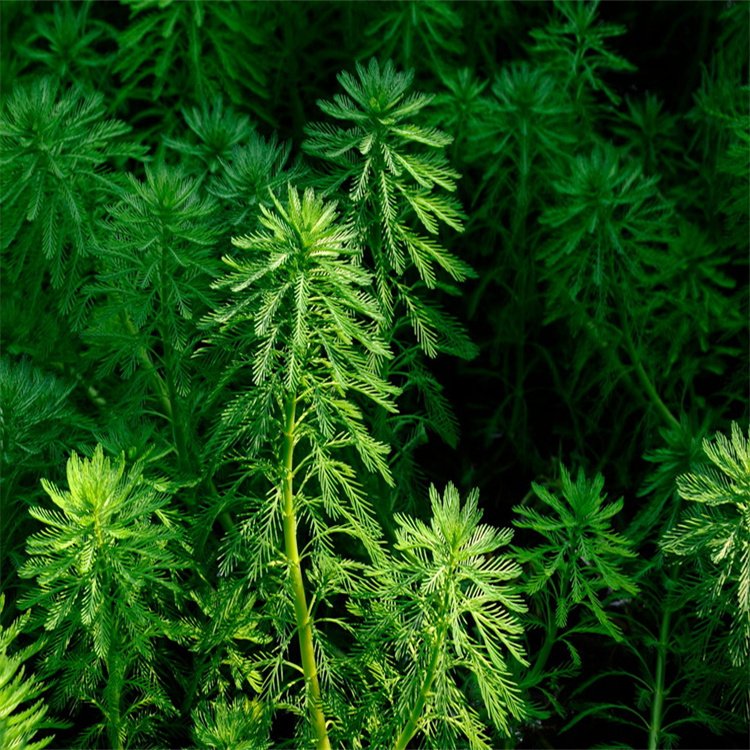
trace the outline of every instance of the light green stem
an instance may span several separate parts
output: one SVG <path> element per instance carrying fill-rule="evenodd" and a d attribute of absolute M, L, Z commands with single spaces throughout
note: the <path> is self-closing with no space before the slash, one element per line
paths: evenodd
<path fill-rule="evenodd" d="M 440 659 L 447 634 L 449 623 L 448 614 L 449 603 L 448 594 L 446 590 L 439 610 L 438 625 L 432 645 L 432 651 L 420 690 L 414 705 L 400 734 L 394 746 L 394 750 L 406 750 L 410 741 L 418 729 L 419 722 L 430 694 L 435 677 L 440 663 Z M 452 558 L 450 571 L 446 580 L 452 580 L 454 574 L 456 562 Z"/>
<path fill-rule="evenodd" d="M 308 692 L 308 704 L 318 750 L 330 750 L 331 746 L 328 738 L 314 651 L 312 624 L 305 591 L 297 539 L 297 523 L 295 511 L 293 490 L 296 401 L 293 397 L 288 399 L 285 405 L 285 423 L 282 460 L 283 464 L 282 496 L 283 502 L 283 529 L 286 555 L 290 571 L 299 645 L 305 682 Z"/>
<path fill-rule="evenodd" d="M 443 645 L 447 629 L 447 621 L 443 626 L 437 631 L 430 660 L 419 693 L 405 725 L 394 745 L 394 750 L 406 750 L 410 741 L 416 732 L 437 672 Z"/>

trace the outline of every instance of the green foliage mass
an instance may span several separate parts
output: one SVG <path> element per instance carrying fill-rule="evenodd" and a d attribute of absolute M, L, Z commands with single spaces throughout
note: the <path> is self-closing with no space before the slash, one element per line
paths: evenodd
<path fill-rule="evenodd" d="M 34 650 L 33 646 L 20 649 L 11 649 L 12 645 L 24 629 L 28 615 L 15 619 L 8 627 L 0 628 L 0 739 L 4 747 L 14 750 L 41 750 L 49 745 L 54 739 L 54 735 L 39 737 L 38 734 L 55 726 L 47 717 L 48 709 L 41 695 L 44 687 L 35 676 L 26 674 L 25 662 L 29 660 Z M 0 610 L 4 607 L 5 597 L 0 595 Z"/>
<path fill-rule="evenodd" d="M 82 459 L 74 452 L 66 466 L 68 489 L 63 491 L 43 478 L 42 485 L 56 509 L 34 506 L 29 513 L 44 526 L 27 540 L 27 560 L 18 572 L 22 578 L 36 578 L 36 586 L 25 593 L 19 605 L 30 610 L 43 628 L 44 673 L 57 675 L 53 697 L 57 704 L 85 700 L 101 711 L 102 719 L 83 732 L 82 743 L 90 743 L 106 729 L 108 745 L 117 748 L 131 744 L 134 735 L 153 732 L 153 714 L 169 714 L 173 709 L 162 687 L 154 660 L 154 641 L 167 632 L 170 610 L 182 594 L 175 576 L 188 565 L 178 522 L 165 507 L 168 499 L 143 477 L 138 467 L 126 470 L 123 459 L 114 465 L 98 445 L 91 459 Z"/>
<path fill-rule="evenodd" d="M 728 650 L 732 663 L 747 670 L 750 665 L 750 446 L 737 423 L 733 423 L 730 439 L 720 433 L 712 441 L 704 440 L 703 447 L 708 462 L 694 472 L 677 477 L 677 491 L 682 499 L 699 505 L 687 507 L 681 519 L 662 539 L 662 548 L 668 553 L 691 558 L 692 563 L 701 569 L 702 590 L 692 593 L 701 614 L 711 616 L 715 626 L 727 616 L 731 622 L 727 636 Z"/>
<path fill-rule="evenodd" d="M 750 196 L 750 3 L 506 2 L 258 3 L 208 0 L 30 1 L 3 4 L 0 35 L 0 746 L 11 748 L 318 748 L 745 747 L 750 715 L 750 457 L 748 423 Z"/>

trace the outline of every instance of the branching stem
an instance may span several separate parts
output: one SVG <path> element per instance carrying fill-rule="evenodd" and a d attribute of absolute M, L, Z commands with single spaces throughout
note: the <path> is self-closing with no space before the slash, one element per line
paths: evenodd
<path fill-rule="evenodd" d="M 148 353 L 147 349 L 143 346 L 139 346 L 136 352 L 136 356 L 150 377 L 154 391 L 162 406 L 166 416 L 171 422 L 173 413 L 173 409 L 168 390 L 163 379 L 157 370 Z M 139 332 L 126 312 L 120 310 L 120 319 L 123 326 L 130 336 L 134 338 L 138 338 Z"/>
<path fill-rule="evenodd" d="M 535 686 L 540 680 L 557 639 L 558 635 L 558 628 L 556 615 L 549 606 L 549 599 L 545 599 L 546 620 L 545 637 L 536 659 L 533 667 L 528 675 L 527 681 L 530 687 Z M 556 598 L 559 601 L 564 601 L 568 595 L 567 586 L 568 578 L 567 573 L 563 575 L 561 586 Z"/>

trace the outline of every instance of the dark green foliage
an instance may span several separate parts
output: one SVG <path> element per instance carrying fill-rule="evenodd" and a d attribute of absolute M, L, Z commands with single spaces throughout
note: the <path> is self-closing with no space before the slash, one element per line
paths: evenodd
<path fill-rule="evenodd" d="M 74 387 L 23 362 L 17 364 L 3 358 L 0 362 L 0 447 L 2 451 L 0 467 L 0 511 L 2 518 L 0 541 L 4 556 L 15 557 L 28 533 L 27 509 L 39 496 L 38 479 L 48 466 L 59 466 L 70 444 L 75 445 L 76 437 L 83 439 L 86 433 L 87 421 L 78 414 L 68 399 Z"/>
<path fill-rule="evenodd" d="M 437 94 L 433 100 L 434 122 L 454 137 L 451 147 L 451 161 L 461 163 L 466 161 L 465 142 L 475 125 L 477 115 L 480 107 L 481 95 L 488 83 L 477 79 L 469 68 L 462 68 L 455 71 L 447 71 L 440 77 L 445 91 Z"/>
<path fill-rule="evenodd" d="M 622 299 L 623 291 L 636 289 L 651 267 L 658 265 L 661 259 L 658 251 L 668 239 L 663 228 L 668 221 L 668 208 L 658 195 L 655 179 L 644 177 L 638 167 L 621 164 L 613 148 L 596 149 L 589 157 L 579 157 L 573 162 L 570 176 L 553 185 L 561 200 L 561 205 L 549 208 L 542 217 L 541 221 L 555 231 L 543 247 L 542 255 L 550 282 L 551 307 L 564 307 L 569 300 L 582 303 L 591 317 L 602 318 L 611 304 L 614 308 L 631 303 L 630 299 Z"/>
<path fill-rule="evenodd" d="M 193 382 L 194 365 L 190 361 L 199 341 L 198 320 L 214 303 L 208 284 L 218 275 L 218 261 L 213 252 L 219 236 L 217 221 L 218 206 L 211 197 L 199 193 L 200 180 L 186 176 L 181 169 L 159 163 L 146 170 L 145 182 L 130 176 L 117 204 L 112 207 L 98 255 L 97 279 L 85 289 L 95 309 L 86 336 L 99 363 L 99 376 L 105 376 L 116 368 L 125 379 L 137 378 L 132 390 L 138 395 L 150 391 L 173 430 L 173 441 L 180 465 L 185 469 L 191 454 L 187 433 L 190 420 L 195 418 L 201 384 Z"/>
<path fill-rule="evenodd" d="M 603 592 L 637 593 L 637 588 L 622 568 L 628 559 L 636 556 L 629 541 L 612 529 L 610 519 L 623 509 L 623 499 L 605 505 L 602 493 L 604 479 L 600 474 L 589 482 L 580 471 L 574 482 L 565 468 L 561 467 L 561 499 L 540 485 L 532 484 L 534 492 L 543 505 L 540 511 L 524 506 L 516 506 L 515 512 L 521 518 L 513 522 L 517 527 L 531 529 L 545 539 L 518 552 L 518 561 L 527 566 L 528 590 L 532 594 L 551 586 L 557 627 L 564 628 L 568 621 L 568 614 L 573 606 L 581 604 L 595 616 L 603 630 L 619 638 L 618 629 L 603 607 L 599 595 Z"/>
<path fill-rule="evenodd" d="M 412 68 L 418 60 L 424 62 L 428 59 L 431 69 L 439 71 L 463 52 L 464 47 L 460 33 L 463 18 L 453 7 L 454 3 L 440 0 L 431 3 L 392 2 L 367 28 L 365 34 L 371 38 L 363 56 L 376 55 L 385 59 L 389 58 L 397 60 L 400 65 Z"/>
<path fill-rule="evenodd" d="M 504 67 L 491 88 L 492 96 L 484 99 L 474 121 L 472 158 L 488 160 L 489 167 L 484 171 L 483 181 L 487 188 L 483 197 L 484 211 L 477 205 L 479 216 L 486 214 L 496 231 L 504 231 L 504 227 L 518 233 L 519 227 L 506 227 L 506 210 L 519 221 L 529 212 L 540 209 L 544 195 L 530 190 L 538 174 L 554 169 L 574 143 L 571 133 L 572 112 L 555 79 L 549 76 L 543 69 L 530 67 L 527 62 Z M 494 216 L 501 205 L 505 211 Z"/>
<path fill-rule="evenodd" d="M 130 177 L 127 189 L 122 191 L 120 201 L 111 208 L 106 237 L 98 254 L 99 269 L 96 283 L 88 288 L 89 295 L 102 297 L 105 303 L 99 307 L 90 337 L 118 358 L 105 363 L 108 370 L 121 363 L 123 375 L 132 375 L 144 353 L 151 358 L 158 352 L 165 368 L 179 373 L 180 367 L 174 361 L 189 355 L 194 347 L 195 323 L 212 303 L 204 288 L 218 275 L 218 262 L 211 256 L 218 232 L 214 224 L 216 209 L 215 201 L 198 194 L 198 181 L 188 178 L 178 169 L 159 164 L 147 169 L 145 182 Z M 190 384 L 181 376 L 174 386 L 182 396 L 189 390 Z M 108 335 L 117 337 L 117 346 L 108 340 Z"/>
<path fill-rule="evenodd" d="M 184 112 L 184 119 L 191 131 L 189 140 L 165 137 L 165 143 L 182 157 L 183 163 L 192 166 L 197 175 L 214 175 L 230 157 L 234 148 L 244 144 L 253 136 L 253 126 L 247 116 L 237 114 L 231 107 L 225 107 L 222 100 L 218 98 L 210 103 L 204 103 L 200 106 Z"/>
<path fill-rule="evenodd" d="M 67 89 L 49 77 L 24 86 L 17 86 L 5 101 L 0 125 L 1 149 L 3 222 L 2 251 L 6 259 L 4 277 L 17 282 L 23 273 L 30 276 L 29 287 L 39 293 L 46 268 L 66 310 L 71 307 L 78 282 L 86 270 L 84 263 L 91 250 L 96 225 L 95 221 L 104 201 L 110 199 L 114 188 L 112 180 L 102 169 L 116 157 L 138 153 L 138 149 L 121 141 L 131 128 L 124 123 L 106 118 L 102 97 L 74 88 Z"/>
<path fill-rule="evenodd" d="M 747 479 L 750 156 L 750 3 L 471 2 L 291 3 L 146 0 L 5 2 L 0 13 L 0 452 L 0 597 L 0 746 L 107 747 L 314 748 L 745 747 L 750 716 Z"/>
<path fill-rule="evenodd" d="M 263 5 L 253 3 L 219 3 L 196 0 L 177 2 L 157 0 L 128 0 L 132 22 L 119 36 L 119 52 L 115 68 L 124 83 L 120 96 L 153 102 L 172 101 L 184 96 L 190 103 L 198 103 L 212 97 L 218 91 L 225 93 L 233 103 L 249 105 L 251 109 L 263 111 L 263 99 L 266 94 L 266 75 L 261 48 L 266 39 L 266 26 Z"/>
<path fill-rule="evenodd" d="M 646 537 L 657 538 L 664 529 L 671 528 L 675 521 L 679 505 L 675 500 L 677 491 L 676 481 L 679 476 L 690 471 L 700 463 L 702 455 L 701 443 L 706 431 L 706 424 L 694 428 L 684 415 L 680 423 L 660 429 L 661 444 L 643 456 L 644 460 L 652 464 L 652 468 L 638 494 L 648 499 L 630 525 L 628 531 L 628 537 L 641 544 Z"/>
<path fill-rule="evenodd" d="M 66 83 L 76 83 L 97 88 L 103 73 L 108 73 L 113 60 L 112 48 L 115 37 L 115 29 L 105 21 L 91 17 L 92 2 L 88 1 L 76 3 L 67 0 L 59 3 L 47 3 L 30 15 L 28 23 L 30 28 L 27 35 L 19 35 L 14 46 L 21 64 L 21 72 L 35 72 L 53 76 Z"/>
<path fill-rule="evenodd" d="M 622 139 L 628 152 L 640 160 L 644 173 L 648 175 L 658 173 L 673 177 L 680 168 L 680 148 L 678 142 L 679 133 L 677 118 L 664 109 L 664 104 L 656 95 L 649 93 L 642 100 L 626 98 L 627 111 L 623 111 L 617 121 L 612 124 L 612 131 Z"/>
<path fill-rule="evenodd" d="M 632 542 L 613 529 L 613 520 L 623 509 L 622 499 L 607 504 L 603 493 L 604 479 L 600 474 L 588 481 L 581 470 L 574 480 L 561 465 L 559 495 L 540 485 L 532 484 L 533 493 L 540 502 L 536 508 L 529 497 L 524 505 L 515 506 L 514 526 L 532 531 L 525 545 L 515 551 L 515 558 L 524 568 L 523 590 L 531 597 L 532 605 L 525 624 L 529 629 L 527 637 L 535 643 L 534 630 L 541 630 L 541 640 L 535 647 L 526 645 L 532 666 L 520 679 L 528 712 L 532 717 L 547 718 L 552 712 L 565 716 L 566 710 L 558 696 L 564 681 L 579 674 L 583 666 L 581 648 L 586 638 L 596 637 L 621 641 L 625 638 L 618 623 L 619 613 L 615 611 L 638 594 L 638 587 L 627 569 L 636 556 Z M 561 654 L 567 654 L 567 660 L 560 663 Z"/>
<path fill-rule="evenodd" d="M 633 65 L 610 49 L 610 39 L 625 34 L 625 27 L 601 22 L 598 11 L 599 1 L 587 2 L 583 0 L 558 0 L 554 5 L 553 18 L 546 27 L 530 32 L 534 42 L 530 50 L 531 54 L 543 67 L 558 72 L 571 98 L 582 125 L 587 126 L 596 112 L 597 98 L 606 100 L 615 105 L 620 102 L 620 98 L 603 76 L 610 71 L 634 71 Z"/>
<path fill-rule="evenodd" d="M 234 234 L 254 226 L 260 214 L 260 205 L 272 206 L 271 193 L 282 193 L 288 182 L 296 184 L 304 182 L 306 170 L 299 160 L 290 163 L 291 143 L 279 143 L 275 136 L 269 139 L 253 133 L 242 146 L 234 148 L 229 158 L 224 160 L 220 174 L 209 183 L 209 192 L 218 197 L 226 209 L 226 223 Z"/>

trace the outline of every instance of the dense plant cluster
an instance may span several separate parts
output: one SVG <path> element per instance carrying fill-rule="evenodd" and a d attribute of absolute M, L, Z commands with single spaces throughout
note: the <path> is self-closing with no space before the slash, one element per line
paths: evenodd
<path fill-rule="evenodd" d="M 1 440 L 0 746 L 4 748 L 319 748 L 744 747 L 750 720 L 750 442 L 748 400 L 750 105 L 748 3 L 508 2 L 269 3 L 150 0 L 99 2 L 5 2 L 0 18 Z"/>

